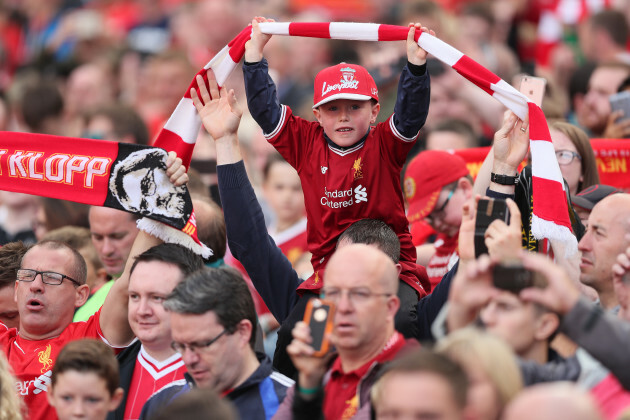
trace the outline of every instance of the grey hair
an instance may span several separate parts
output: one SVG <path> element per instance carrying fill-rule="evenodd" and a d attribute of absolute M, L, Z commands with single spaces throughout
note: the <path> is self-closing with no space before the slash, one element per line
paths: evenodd
<path fill-rule="evenodd" d="M 189 315 L 200 315 L 211 311 L 215 313 L 220 324 L 230 333 L 234 332 L 241 321 L 246 320 L 250 321 L 253 328 L 257 325 L 255 306 L 249 288 L 238 271 L 229 267 L 213 268 L 207 267 L 190 275 L 183 281 L 179 283 L 165 301 L 164 306 L 167 310 L 175 313 Z M 255 340 L 255 334 L 251 333 L 250 344 L 252 348 Z"/>

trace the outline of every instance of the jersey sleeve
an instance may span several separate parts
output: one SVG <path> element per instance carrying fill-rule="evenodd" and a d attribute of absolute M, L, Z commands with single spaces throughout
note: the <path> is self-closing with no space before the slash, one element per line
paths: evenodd
<path fill-rule="evenodd" d="M 399 82 L 397 99 L 393 114 L 384 122 L 378 124 L 375 128 L 375 135 L 379 140 L 382 159 L 400 171 L 406 160 L 408 153 L 412 148 L 427 117 L 430 97 L 429 76 L 426 71 L 421 75 L 414 75 L 406 65 L 401 75 Z"/>
<path fill-rule="evenodd" d="M 291 108 L 279 103 L 275 85 L 268 73 L 268 65 L 265 59 L 257 63 L 246 63 L 243 68 L 247 100 L 250 113 L 254 119 L 262 129 L 265 138 L 299 173 L 301 163 L 307 161 L 312 140 L 323 136 L 323 132 L 317 123 L 307 121 L 293 114 Z"/>
<path fill-rule="evenodd" d="M 272 133 L 276 128 L 281 117 L 282 109 L 277 96 L 277 90 L 275 84 L 269 75 L 268 70 L 268 62 L 263 58 L 260 62 L 254 63 L 245 63 L 243 66 L 244 81 L 248 107 L 251 114 L 254 119 L 262 129 L 264 134 Z"/>
<path fill-rule="evenodd" d="M 101 340 L 112 348 L 117 355 L 122 350 L 128 346 L 114 346 L 108 342 L 103 333 L 100 326 L 100 320 L 101 310 L 99 309 L 95 314 L 91 316 L 85 321 L 73 322 L 64 330 L 64 334 L 68 334 L 71 339 L 92 338 Z"/>
<path fill-rule="evenodd" d="M 392 118 L 392 129 L 397 137 L 405 141 L 413 142 L 417 137 L 421 128 L 424 126 L 428 114 L 430 98 L 430 78 L 428 73 L 425 68 L 423 75 L 414 75 L 409 69 L 407 64 L 401 74 L 399 81 L 397 97 Z"/>

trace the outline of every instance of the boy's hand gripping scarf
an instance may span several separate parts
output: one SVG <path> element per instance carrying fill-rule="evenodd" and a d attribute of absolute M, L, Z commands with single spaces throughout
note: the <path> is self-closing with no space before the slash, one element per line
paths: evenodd
<path fill-rule="evenodd" d="M 212 255 L 212 251 L 199 242 L 191 198 L 185 186 L 175 187 L 166 174 L 167 153 L 159 148 L 106 141 L 28 133 L 0 132 L 0 190 L 17 192 L 73 201 L 92 205 L 109 207 L 148 217 L 138 222 L 140 228 L 168 242 L 178 243 L 207 258 Z"/>
<path fill-rule="evenodd" d="M 530 143 L 532 162 L 533 212 L 531 226 L 533 236 L 537 239 L 545 238 L 563 242 L 568 256 L 577 252 L 577 242 L 572 232 L 563 180 L 555 155 L 548 127 L 542 110 L 521 93 L 496 75 L 451 46 L 429 34 L 416 32 L 416 39 L 420 47 L 454 69 L 464 77 L 498 100 L 523 120 L 529 115 Z M 366 41 L 398 41 L 407 39 L 408 27 L 366 23 L 274 23 L 260 23 L 261 32 L 268 34 Z M 186 162 L 190 157 L 201 124 L 190 96 L 190 89 L 198 87 L 194 78 L 189 88 L 159 135 L 155 145 L 176 152 Z M 218 83 L 221 87 L 244 55 L 244 47 L 251 34 L 251 25 L 242 31 L 199 72 L 207 81 L 206 70 L 212 69 Z"/>

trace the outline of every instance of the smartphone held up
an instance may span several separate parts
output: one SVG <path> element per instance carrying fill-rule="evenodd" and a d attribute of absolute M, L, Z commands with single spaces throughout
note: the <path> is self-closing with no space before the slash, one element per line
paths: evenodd
<path fill-rule="evenodd" d="M 331 332 L 333 327 L 335 307 L 333 302 L 322 299 L 315 298 L 308 300 L 303 321 L 309 326 L 312 338 L 311 345 L 315 351 L 314 356 L 321 357 L 327 354 L 331 348 L 331 344 L 328 337 Z"/>

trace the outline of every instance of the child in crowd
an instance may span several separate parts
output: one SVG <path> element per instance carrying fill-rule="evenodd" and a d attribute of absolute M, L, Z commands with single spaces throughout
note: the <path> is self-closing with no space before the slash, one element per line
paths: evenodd
<path fill-rule="evenodd" d="M 84 418 L 90 420 L 104 420 L 108 412 L 117 408 L 123 398 L 123 389 L 119 387 L 119 372 L 118 363 L 111 348 L 101 341 L 90 339 L 69 342 L 61 351 L 56 359 L 51 378 L 51 388 L 48 393 L 49 402 L 56 410 L 59 420 L 64 420 L 76 418 Z"/>
<path fill-rule="evenodd" d="M 400 182 L 400 174 L 407 155 L 426 119 L 429 105 L 429 76 L 426 70 L 426 53 L 414 39 L 415 31 L 430 31 L 417 23 L 409 25 L 407 44 L 408 63 L 402 71 L 394 113 L 387 121 L 374 126 L 380 107 L 376 84 L 365 68 L 358 65 L 342 63 L 322 70 L 316 77 L 313 112 L 318 122 L 310 122 L 294 115 L 289 107 L 279 104 L 275 85 L 269 76 L 267 63 L 261 52 L 271 36 L 262 33 L 258 23 L 270 21 L 258 16 L 253 21 L 253 37 L 245 44 L 245 63 L 243 69 L 249 110 L 262 129 L 267 139 L 299 173 L 304 193 L 308 221 L 307 234 L 314 274 L 299 287 L 318 293 L 322 286 L 323 270 L 335 248 L 339 235 L 355 221 L 365 218 L 374 218 L 384 220 L 399 236 L 401 244 L 401 278 L 422 296 L 429 291 L 429 285 L 423 268 L 416 265 L 416 254 L 408 228 Z"/>

